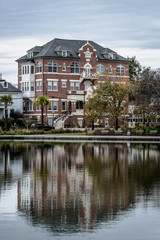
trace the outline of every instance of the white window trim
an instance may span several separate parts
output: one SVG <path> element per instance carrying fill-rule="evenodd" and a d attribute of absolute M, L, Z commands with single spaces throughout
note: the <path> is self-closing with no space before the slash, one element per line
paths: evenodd
<path fill-rule="evenodd" d="M 42 82 L 42 80 L 36 80 L 36 92 L 42 91 L 42 84 L 41 85 L 41 89 L 37 90 L 37 82 L 41 83 L 39 82 L 43 83 Z M 39 86 L 40 88 L 40 83 Z"/>
<path fill-rule="evenodd" d="M 59 81 L 53 81 L 53 87 L 52 91 L 57 91 L 58 91 L 58 82 Z M 57 83 L 56 87 L 57 85 L 57 89 L 55 90 L 54 87 L 54 83 L 56 82 Z"/>

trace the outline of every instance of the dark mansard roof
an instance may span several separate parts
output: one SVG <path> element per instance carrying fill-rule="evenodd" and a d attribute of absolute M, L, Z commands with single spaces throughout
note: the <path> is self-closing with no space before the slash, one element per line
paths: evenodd
<path fill-rule="evenodd" d="M 36 46 L 27 51 L 27 54 L 20 58 L 16 60 L 17 62 L 30 59 L 41 58 L 49 57 L 53 58 L 63 58 L 61 57 L 79 59 L 79 49 L 83 46 L 88 42 L 89 44 L 93 46 L 96 51 L 97 56 L 98 60 L 108 60 L 121 61 L 128 62 L 130 61 L 126 58 L 122 57 L 112 50 L 108 48 L 105 48 L 96 43 L 92 41 L 80 40 L 74 40 L 60 39 L 56 38 L 41 46 Z M 66 51 L 68 54 L 64 56 L 60 54 L 62 51 Z M 32 52 L 32 55 L 29 55 L 30 52 Z"/>

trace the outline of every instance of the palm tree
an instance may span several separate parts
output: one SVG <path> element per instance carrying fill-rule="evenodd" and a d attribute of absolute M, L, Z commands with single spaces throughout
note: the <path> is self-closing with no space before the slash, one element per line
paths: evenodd
<path fill-rule="evenodd" d="M 41 109 L 41 116 L 42 128 L 44 124 L 44 116 L 43 118 L 44 108 L 45 106 L 49 106 L 50 105 L 50 101 L 48 100 L 48 96 L 42 95 L 43 96 L 38 96 L 37 100 L 32 103 L 35 105 L 40 105 Z"/>
<path fill-rule="evenodd" d="M 8 111 L 7 110 L 8 106 L 12 105 L 13 104 L 12 100 L 12 96 L 10 95 L 4 95 L 0 97 L 0 103 L 4 103 L 5 111 L 5 132 L 7 129 L 7 123 Z"/>

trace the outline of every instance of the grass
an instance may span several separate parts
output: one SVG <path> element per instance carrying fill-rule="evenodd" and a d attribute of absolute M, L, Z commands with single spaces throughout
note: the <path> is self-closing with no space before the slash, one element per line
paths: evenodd
<path fill-rule="evenodd" d="M 19 130 L 15 130 L 3 131 L 1 129 L 0 134 L 1 135 L 39 135 L 43 134 L 45 135 L 52 134 L 57 135 L 55 134 L 62 135 L 86 135 L 86 132 L 84 131 L 79 130 L 63 129 L 54 130 L 50 131 L 38 130 L 33 130 L 21 129 L 17 129 Z"/>

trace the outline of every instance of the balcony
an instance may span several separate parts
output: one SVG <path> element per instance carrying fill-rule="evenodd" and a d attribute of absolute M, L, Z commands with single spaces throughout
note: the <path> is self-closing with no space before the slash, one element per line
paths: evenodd
<path fill-rule="evenodd" d="M 84 110 L 82 109 L 76 109 L 75 115 L 83 116 L 84 114 Z"/>
<path fill-rule="evenodd" d="M 82 90 L 69 90 L 67 95 L 67 99 L 70 101 L 80 101 L 78 100 L 83 101 L 85 100 L 86 91 Z"/>
<path fill-rule="evenodd" d="M 76 95 L 83 95 L 87 92 L 83 90 L 68 90 L 68 94 L 71 95 L 69 94 Z"/>

